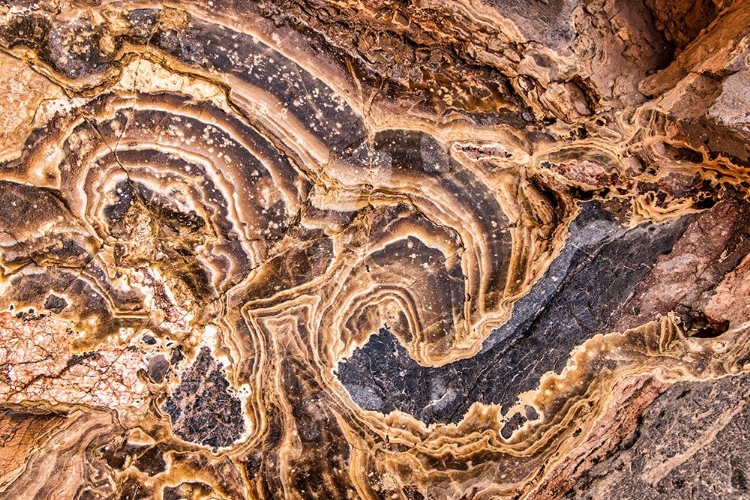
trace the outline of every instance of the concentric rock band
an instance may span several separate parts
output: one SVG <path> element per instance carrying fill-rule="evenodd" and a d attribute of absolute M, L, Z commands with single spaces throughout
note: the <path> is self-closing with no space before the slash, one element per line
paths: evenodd
<path fill-rule="evenodd" d="M 701 482 L 680 467 L 707 447 L 749 439 L 738 423 L 748 418 L 742 381 L 750 368 L 749 74 L 750 6 L 748 2 L 610 1 L 497 2 L 239 1 L 221 2 L 12 2 L 0 7 L 0 84 L 0 412 L 0 498 L 142 499 L 346 498 L 455 499 L 530 498 L 654 498 L 685 486 L 698 498 L 737 498 L 748 494 L 746 446 L 713 467 L 732 471 Z M 719 394 L 663 464 L 645 461 L 657 409 L 699 413 L 700 398 L 674 393 Z"/>

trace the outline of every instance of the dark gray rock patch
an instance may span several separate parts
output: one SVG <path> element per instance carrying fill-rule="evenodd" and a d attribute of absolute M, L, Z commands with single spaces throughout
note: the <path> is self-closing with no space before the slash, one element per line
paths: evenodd
<path fill-rule="evenodd" d="M 169 414 L 176 434 L 186 441 L 216 447 L 225 447 L 230 445 L 240 437 L 245 430 L 241 400 L 230 393 L 230 385 L 223 372 L 223 366 L 212 357 L 208 348 L 203 347 L 190 369 L 183 374 L 181 384 L 162 407 Z"/>

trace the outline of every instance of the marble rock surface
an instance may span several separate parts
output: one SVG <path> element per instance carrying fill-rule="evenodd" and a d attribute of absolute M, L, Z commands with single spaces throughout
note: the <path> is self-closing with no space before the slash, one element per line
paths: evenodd
<path fill-rule="evenodd" d="M 750 499 L 750 203 L 750 0 L 202 0 L 172 1 L 7 0 L 0 10 L 0 499 L 402 499 Z"/>

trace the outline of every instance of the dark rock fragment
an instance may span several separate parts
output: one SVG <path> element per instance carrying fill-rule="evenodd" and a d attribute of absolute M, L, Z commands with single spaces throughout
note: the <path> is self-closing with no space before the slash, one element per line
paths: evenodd
<path fill-rule="evenodd" d="M 241 401 L 230 393 L 228 381 L 224 375 L 222 365 L 217 363 L 207 347 L 203 346 L 191 368 L 184 373 L 181 384 L 164 405 L 163 409 L 169 414 L 176 434 L 187 441 L 215 447 L 223 447 L 231 445 L 245 430 Z"/>

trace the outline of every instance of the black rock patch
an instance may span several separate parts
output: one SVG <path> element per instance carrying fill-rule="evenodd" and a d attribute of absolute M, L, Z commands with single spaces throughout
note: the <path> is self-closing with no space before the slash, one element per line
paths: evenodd
<path fill-rule="evenodd" d="M 62 297 L 53 294 L 47 296 L 44 304 L 44 308 L 58 315 L 63 310 L 69 305 L 67 301 Z"/>
<path fill-rule="evenodd" d="M 180 385 L 162 407 L 169 414 L 176 434 L 186 441 L 214 447 L 223 447 L 228 446 L 238 439 L 245 429 L 241 401 L 230 393 L 228 381 L 223 372 L 223 365 L 216 362 L 207 347 L 203 347 L 189 370 L 183 374 Z"/>

